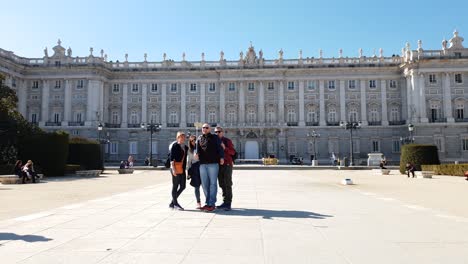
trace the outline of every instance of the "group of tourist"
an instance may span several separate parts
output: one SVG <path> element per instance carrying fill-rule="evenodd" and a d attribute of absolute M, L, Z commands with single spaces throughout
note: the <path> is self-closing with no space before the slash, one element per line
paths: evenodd
<path fill-rule="evenodd" d="M 29 179 L 32 183 L 36 183 L 36 178 L 38 178 L 38 176 L 34 169 L 33 163 L 32 160 L 28 160 L 26 164 L 23 167 L 23 164 L 21 160 L 17 160 L 15 164 L 14 170 L 14 174 L 18 176 L 21 180 L 21 183 L 25 184 Z"/>
<path fill-rule="evenodd" d="M 130 155 L 126 161 L 121 161 L 120 164 L 119 168 L 122 169 L 127 169 L 132 168 L 134 164 L 134 160 L 133 156 Z"/>
<path fill-rule="evenodd" d="M 225 137 L 223 128 L 219 126 L 215 128 L 215 134 L 211 134 L 211 128 L 209 124 L 203 124 L 202 129 L 202 133 L 198 138 L 193 135 L 189 136 L 188 144 L 186 145 L 186 135 L 182 132 L 178 132 L 176 136 L 176 141 L 169 146 L 170 154 L 170 170 L 172 177 L 172 200 L 169 207 L 178 210 L 185 210 L 178 202 L 178 198 L 186 187 L 186 180 L 190 179 L 190 185 L 194 187 L 197 204 L 197 209 L 209 212 L 219 209 L 227 211 L 231 210 L 232 196 L 232 177 L 233 161 L 232 157 L 236 154 L 231 140 Z M 222 190 L 223 202 L 220 206 L 216 206 L 217 196 L 217 187 L 218 183 Z M 200 193 L 200 186 L 202 187 L 205 198 L 205 205 L 202 207 Z"/>

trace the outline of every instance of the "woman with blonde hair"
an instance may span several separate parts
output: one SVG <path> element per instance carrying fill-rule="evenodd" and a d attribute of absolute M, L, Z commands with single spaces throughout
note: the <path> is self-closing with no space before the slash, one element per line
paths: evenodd
<path fill-rule="evenodd" d="M 36 173 L 35 173 L 32 160 L 28 160 L 26 164 L 24 165 L 23 170 L 24 174 L 33 181 L 31 182 L 34 183 L 36 182 Z M 23 177 L 22 183 L 25 183 L 26 177 Z"/>
<path fill-rule="evenodd" d="M 188 148 L 185 144 L 185 135 L 183 132 L 179 131 L 176 136 L 176 142 L 171 146 L 170 155 L 170 170 L 172 177 L 172 201 L 170 205 L 171 208 L 179 210 L 185 210 L 180 205 L 177 200 L 177 199 L 186 187 L 186 178 L 185 171 L 187 160 L 187 156 Z"/>

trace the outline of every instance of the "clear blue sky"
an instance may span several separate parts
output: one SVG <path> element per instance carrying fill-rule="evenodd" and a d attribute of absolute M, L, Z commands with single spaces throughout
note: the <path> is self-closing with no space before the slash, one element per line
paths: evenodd
<path fill-rule="evenodd" d="M 468 1 L 455 0 L 449 1 L 410 1 L 394 0 L 383 3 L 376 1 L 319 1 L 293 0 L 285 1 L 267 0 L 192 0 L 149 1 L 137 0 L 126 1 L 114 0 L 73 0 L 67 1 L 45 0 L 40 1 L 0 0 L 1 8 L 0 47 L 25 57 L 42 57 L 44 47 L 48 47 L 50 55 L 59 37 L 64 47 L 73 49 L 73 56 L 88 56 L 89 47 L 93 47 L 95 56 L 103 48 L 111 60 L 124 60 L 124 54 L 128 52 L 130 61 L 143 61 L 143 53 L 148 53 L 148 61 L 160 61 L 165 51 L 170 59 L 180 60 L 182 52 L 186 52 L 187 60 L 200 60 L 201 51 L 206 53 L 206 60 L 218 60 L 220 50 L 224 51 L 226 59 L 238 59 L 240 51 L 246 51 L 251 40 L 257 51 L 262 48 L 266 59 L 276 58 L 279 48 L 284 49 L 284 58 L 297 58 L 299 49 L 303 50 L 303 57 L 318 57 L 318 50 L 322 47 L 325 57 L 337 57 L 339 48 L 343 48 L 344 56 L 357 56 L 359 48 L 363 48 L 365 55 L 369 56 L 382 47 L 385 55 L 398 54 L 407 40 L 415 49 L 418 38 L 422 40 L 424 49 L 440 49 L 442 39 L 451 37 L 455 27 L 467 40 L 464 46 L 468 47 Z"/>

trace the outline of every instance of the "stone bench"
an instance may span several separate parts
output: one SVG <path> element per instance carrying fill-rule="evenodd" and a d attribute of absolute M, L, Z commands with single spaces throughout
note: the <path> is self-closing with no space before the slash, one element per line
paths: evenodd
<path fill-rule="evenodd" d="M 374 169 L 372 170 L 375 174 L 380 175 L 389 175 L 391 171 L 390 169 Z"/>
<path fill-rule="evenodd" d="M 22 180 L 16 175 L 0 175 L 0 182 L 3 184 L 20 184 Z M 37 174 L 36 181 L 36 183 L 41 181 L 42 178 L 43 180 L 43 174 Z M 29 180 L 28 180 L 27 182 L 33 182 Z"/>
<path fill-rule="evenodd" d="M 131 169 L 130 168 L 126 169 L 118 169 L 118 173 L 121 174 L 133 174 L 134 170 L 135 169 Z"/>
<path fill-rule="evenodd" d="M 415 171 L 415 176 L 418 178 L 432 178 L 432 175 L 436 174 L 432 171 Z"/>
<path fill-rule="evenodd" d="M 99 177 L 101 173 L 101 170 L 79 170 L 74 173 L 78 176 L 87 177 Z"/>

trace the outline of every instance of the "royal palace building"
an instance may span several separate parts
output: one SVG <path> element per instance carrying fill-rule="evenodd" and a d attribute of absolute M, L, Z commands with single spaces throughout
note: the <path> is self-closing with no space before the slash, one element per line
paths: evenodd
<path fill-rule="evenodd" d="M 265 156 L 274 155 L 284 162 L 292 155 L 303 157 L 308 163 L 314 154 L 320 164 L 329 164 L 332 153 L 341 158 L 350 156 L 351 142 L 355 164 L 363 164 L 371 152 L 383 153 L 391 163 L 398 161 L 402 144 L 409 140 L 417 143 L 434 144 L 438 147 L 440 160 L 448 162 L 468 160 L 468 116 L 464 114 L 468 104 L 468 49 L 463 48 L 463 38 L 455 31 L 451 40 L 443 40 L 441 50 L 425 50 L 420 40 L 415 50 L 407 43 L 398 55 L 384 56 L 382 49 L 371 56 L 364 56 L 360 49 L 357 57 L 345 57 L 341 49 L 334 58 L 324 58 L 321 50 L 318 57 L 303 57 L 301 50 L 297 59 L 285 59 L 281 49 L 276 59 L 267 59 L 251 45 L 245 53 L 241 52 L 237 60 L 226 60 L 222 51 L 217 61 L 206 61 L 202 53 L 200 61 L 187 61 L 183 53 L 181 61 L 174 61 L 163 54 L 163 61 L 149 62 L 145 54 L 142 62 L 129 62 L 126 54 L 125 61 L 109 61 L 103 51 L 96 55 L 91 47 L 89 55 L 84 57 L 74 56 L 71 48 L 65 49 L 59 40 L 51 55 L 45 48 L 43 58 L 25 58 L 0 48 L 0 73 L 6 76 L 5 83 L 18 94 L 18 109 L 25 118 L 46 130 L 64 130 L 75 136 L 101 140 L 105 145 L 107 162 L 125 159 L 131 154 L 141 161 L 152 151 L 154 158 L 160 159 L 166 156 L 169 144 L 179 130 L 195 134 L 200 132 L 197 125 L 204 122 L 224 127 L 242 159 L 258 159 Z M 161 124 L 161 129 L 150 138 L 150 133 L 141 124 Z M 359 129 L 347 130 L 339 122 L 360 122 Z M 97 130 L 100 123 L 104 129 Z"/>

